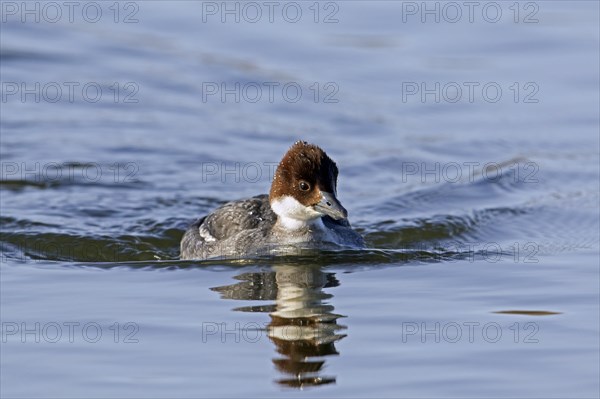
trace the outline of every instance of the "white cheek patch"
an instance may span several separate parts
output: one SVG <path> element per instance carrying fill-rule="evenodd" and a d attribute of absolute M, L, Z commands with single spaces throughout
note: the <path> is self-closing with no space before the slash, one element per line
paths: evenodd
<path fill-rule="evenodd" d="M 309 207 L 303 205 L 294 198 L 290 196 L 284 196 L 271 202 L 271 207 L 278 216 L 283 219 L 293 219 L 302 222 L 309 221 L 321 217 L 322 214 Z"/>

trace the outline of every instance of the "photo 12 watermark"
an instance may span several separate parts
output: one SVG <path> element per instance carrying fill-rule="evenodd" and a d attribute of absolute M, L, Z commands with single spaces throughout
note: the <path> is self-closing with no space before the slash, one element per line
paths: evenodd
<path fill-rule="evenodd" d="M 404 161 L 400 163 L 399 168 L 402 183 L 406 183 L 410 181 L 418 181 L 425 184 L 434 183 L 471 183 L 482 180 L 494 182 L 506 178 L 510 179 L 513 183 L 536 184 L 540 182 L 538 174 L 540 169 L 538 163 L 524 159 L 510 160 L 512 161 L 498 162 L 489 161 L 484 163 L 476 161 L 450 162 L 422 162 Z"/>
<path fill-rule="evenodd" d="M 435 247 L 440 248 L 435 252 L 433 252 L 431 258 L 435 259 L 437 257 L 445 262 L 462 261 L 467 261 L 472 263 L 476 261 L 483 261 L 489 263 L 509 262 L 517 264 L 520 263 L 526 264 L 539 263 L 538 255 L 540 251 L 540 247 L 539 243 L 531 241 L 523 242 L 516 242 L 509 244 L 501 244 L 497 242 L 474 242 L 453 240 L 438 243 Z M 405 250 L 414 252 L 418 250 L 427 251 L 431 251 L 431 243 L 421 247 L 418 245 L 406 246 Z"/>
<path fill-rule="evenodd" d="M 39 344 L 42 343 L 78 343 L 80 342 L 93 344 L 101 342 L 110 342 L 118 344 L 134 344 L 140 342 L 138 335 L 140 329 L 138 324 L 134 322 L 116 322 L 109 324 L 104 324 L 93 321 L 83 322 L 70 321 L 30 322 L 5 321 L 1 323 L 1 337 L 2 343 L 17 342 L 24 344 L 31 343 Z"/>
<path fill-rule="evenodd" d="M 441 240 L 436 242 L 410 243 L 383 248 L 382 251 L 392 251 L 396 260 L 409 261 L 423 257 L 430 261 L 437 261 L 446 263 L 463 262 L 473 263 L 478 262 L 495 263 L 534 264 L 539 263 L 538 255 L 541 250 L 540 244 L 533 241 L 507 243 L 491 242 L 474 242 L 466 240 L 462 241 L 456 240 Z M 301 250 L 298 254 L 304 254 Z M 410 229 L 415 228 L 411 225 Z"/>
<path fill-rule="evenodd" d="M 482 323 L 473 321 L 450 321 L 448 322 L 402 322 L 401 327 L 401 343 L 408 343 L 414 342 L 427 343 L 450 343 L 452 344 L 462 342 L 471 343 L 480 342 L 494 344 L 502 341 L 514 343 L 531 344 L 539 343 L 539 339 L 537 335 L 539 331 L 538 323 L 532 322 L 521 323 L 515 322 L 507 327 L 495 322 Z"/>
<path fill-rule="evenodd" d="M 254 82 L 216 82 L 202 82 L 202 103 L 214 102 L 227 103 L 286 103 L 293 104 L 301 102 L 308 102 L 330 104 L 335 104 L 340 102 L 338 95 L 340 88 L 336 82 L 313 82 L 308 85 L 293 81 L 281 82 L 272 81 Z"/>
<path fill-rule="evenodd" d="M 54 82 L 7 82 L 5 81 L 1 83 L 1 103 L 13 102 L 30 103 L 56 103 L 60 102 L 75 103 L 100 103 L 98 102 L 109 103 L 136 104 L 140 101 L 137 97 L 139 90 L 139 85 L 135 82 L 127 82 L 123 83 L 117 82 L 104 83 L 94 82 L 76 82 L 72 81 Z"/>
<path fill-rule="evenodd" d="M 402 81 L 401 86 L 401 103 L 408 103 L 419 102 L 423 104 L 439 104 L 444 103 L 453 104 L 457 103 L 464 104 L 484 103 L 493 104 L 503 102 L 511 102 L 519 104 L 536 104 L 540 102 L 538 95 L 540 90 L 538 83 L 533 81 L 523 82 L 513 82 L 505 84 L 494 81 L 480 81 L 444 82 L 434 81 L 430 82 L 420 81 Z"/>
<path fill-rule="evenodd" d="M 309 22 L 317 24 L 335 24 L 339 22 L 340 3 L 329 1 L 322 2 L 316 1 L 308 2 L 275 1 L 203 1 L 201 5 L 202 23 L 244 23 L 248 24 L 265 23 L 282 23 L 295 24 L 303 22 Z"/>
<path fill-rule="evenodd" d="M 401 19 L 402 23 L 416 22 L 423 23 L 448 24 L 465 23 L 482 23 L 495 24 L 505 22 L 509 22 L 517 24 L 539 24 L 539 13 L 540 7 L 538 2 L 526 1 L 483 1 L 402 1 Z"/>
<path fill-rule="evenodd" d="M 94 183 L 103 182 L 119 184 L 120 183 L 134 183 L 138 181 L 140 167 L 138 162 L 114 162 L 109 164 L 94 162 L 24 162 L 4 161 L 0 163 L 0 182 L 5 183 L 13 181 L 26 181 L 43 184 L 64 183 Z"/>
<path fill-rule="evenodd" d="M 138 14 L 140 9 L 139 2 L 127 1 L 123 2 L 117 1 L 47 1 L 1 1 L 0 6 L 0 19 L 2 23 L 14 22 L 27 23 L 48 23 L 52 24 L 61 23 L 97 23 L 106 22 L 130 24 L 139 23 Z"/>

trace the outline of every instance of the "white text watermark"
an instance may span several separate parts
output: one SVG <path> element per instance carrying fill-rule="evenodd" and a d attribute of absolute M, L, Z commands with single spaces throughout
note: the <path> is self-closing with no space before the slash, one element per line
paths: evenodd
<path fill-rule="evenodd" d="M 307 22 L 329 24 L 339 23 L 338 19 L 340 7 L 338 2 L 328 1 L 324 2 L 262 1 L 203 1 L 202 6 L 202 23 L 245 23 L 249 24 L 264 23 L 276 23 L 280 22 L 292 24 Z"/>
<path fill-rule="evenodd" d="M 107 102 L 129 104 L 136 104 L 140 102 L 137 96 L 139 89 L 139 85 L 134 82 L 128 82 L 124 83 L 116 82 L 105 83 L 93 82 L 86 82 L 65 81 L 61 82 L 1 82 L 1 99 L 2 103 L 12 102 L 31 103 L 52 103 L 65 102 L 72 103 L 79 102 L 90 103 Z"/>
<path fill-rule="evenodd" d="M 72 343 L 80 342 L 91 343 L 105 342 L 122 343 L 139 343 L 137 336 L 139 330 L 139 325 L 134 322 L 121 323 L 117 322 L 107 325 L 92 321 L 83 323 L 84 322 L 67 321 L 59 322 L 55 321 L 45 322 L 24 322 L 9 321 L 1 323 L 1 331 L 2 343 L 12 342 L 29 343 L 57 343 L 61 342 Z"/>
<path fill-rule="evenodd" d="M 109 164 L 104 164 L 96 162 L 76 163 L 52 162 L 20 162 L 6 161 L 0 163 L 0 182 L 19 181 L 26 181 L 36 183 L 44 183 L 49 184 L 61 182 L 63 183 L 84 182 L 96 183 L 102 181 L 109 181 L 113 183 L 129 183 L 136 182 L 139 171 L 139 166 L 137 162 L 116 162 Z"/>
<path fill-rule="evenodd" d="M 210 101 L 225 103 L 274 103 L 278 102 L 293 103 L 297 103 L 301 101 L 319 103 L 337 103 L 340 101 L 337 95 L 339 91 L 339 87 L 337 83 L 333 82 L 324 82 L 326 83 L 314 82 L 307 86 L 294 81 L 284 82 L 272 82 L 202 82 L 202 102 L 206 103 Z"/>
<path fill-rule="evenodd" d="M 494 81 L 431 82 L 419 81 L 402 81 L 401 95 L 402 103 L 416 102 L 425 103 L 433 103 L 437 104 L 444 103 L 459 103 L 463 104 L 468 103 L 488 103 L 492 104 L 506 101 L 521 104 L 536 104 L 540 102 L 538 95 L 540 88 L 536 82 L 512 82 L 509 84 L 504 84 Z"/>
<path fill-rule="evenodd" d="M 503 1 L 499 2 L 491 1 L 484 2 L 478 1 L 403 1 L 402 5 L 401 18 L 403 23 L 411 22 L 430 23 L 443 23 L 452 24 L 464 22 L 471 23 L 484 23 L 495 24 L 503 22 L 530 24 L 539 24 L 538 14 L 540 6 L 537 2 L 528 1 L 524 2 L 510 1 Z"/>
<path fill-rule="evenodd" d="M 12 22 L 29 23 L 97 23 L 106 22 L 131 24 L 140 22 L 137 18 L 139 10 L 138 2 L 128 1 L 124 2 L 112 1 L 83 2 L 79 1 L 2 1 L 0 5 L 1 19 L 2 23 Z"/>

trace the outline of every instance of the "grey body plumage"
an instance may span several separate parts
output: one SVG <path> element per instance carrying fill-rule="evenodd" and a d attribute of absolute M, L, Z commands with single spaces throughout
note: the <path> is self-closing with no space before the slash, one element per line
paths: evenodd
<path fill-rule="evenodd" d="M 347 219 L 335 220 L 328 216 L 321 217 L 323 224 L 327 229 L 327 233 L 310 227 L 292 232 L 286 230 L 277 225 L 277 216 L 270 207 L 268 195 L 260 195 L 250 198 L 226 203 L 210 214 L 194 222 L 185 233 L 181 243 L 181 259 L 242 258 L 275 254 L 297 254 L 299 249 L 340 248 L 334 241 L 342 241 L 353 247 L 361 247 L 365 245 L 361 236 L 352 229 Z"/>

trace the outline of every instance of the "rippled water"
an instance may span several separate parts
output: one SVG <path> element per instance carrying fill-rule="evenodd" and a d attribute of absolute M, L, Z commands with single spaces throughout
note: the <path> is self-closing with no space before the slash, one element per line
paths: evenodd
<path fill-rule="evenodd" d="M 598 3 L 590 2 L 479 3 L 470 23 L 466 7 L 458 23 L 444 3 L 426 3 L 441 12 L 439 24 L 415 2 L 331 2 L 298 4 L 303 16 L 292 24 L 293 15 L 276 12 L 253 23 L 251 11 L 238 2 L 240 23 L 220 9 L 222 2 L 154 2 L 100 3 L 102 18 L 92 24 L 92 10 L 82 2 L 69 21 L 67 8 L 55 24 L 50 10 L 40 2 L 40 22 L 21 20 L 20 2 L 2 2 L 1 47 L 1 303 L 2 337 L 0 394 L 7 397 L 182 397 L 316 395 L 332 397 L 597 397 L 599 393 L 599 284 L 600 195 Z M 208 262 L 178 261 L 179 241 L 189 223 L 225 201 L 267 192 L 274 167 L 288 147 L 299 138 L 321 145 L 340 167 L 339 197 L 368 244 L 367 250 L 305 253 L 290 257 Z M 496 3 L 503 12 L 497 23 L 488 13 Z"/>

